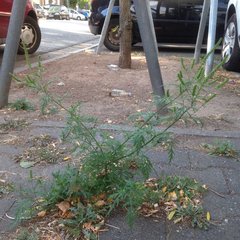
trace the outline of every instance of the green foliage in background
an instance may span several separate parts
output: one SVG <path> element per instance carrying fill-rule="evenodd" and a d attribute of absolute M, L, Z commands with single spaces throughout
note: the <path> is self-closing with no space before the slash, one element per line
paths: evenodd
<path fill-rule="evenodd" d="M 65 0 L 66 2 L 65 4 L 67 5 L 67 1 L 69 1 L 70 8 L 71 7 L 75 9 L 77 4 L 78 4 L 78 5 L 81 9 L 85 8 L 83 9 L 89 9 L 90 1 L 88 0 Z"/>

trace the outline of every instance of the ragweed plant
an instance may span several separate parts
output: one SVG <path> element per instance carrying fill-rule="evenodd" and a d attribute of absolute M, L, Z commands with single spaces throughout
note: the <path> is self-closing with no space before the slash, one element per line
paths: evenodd
<path fill-rule="evenodd" d="M 19 110 L 32 111 L 34 110 L 34 107 L 32 103 L 26 99 L 24 98 L 20 99 L 18 99 L 12 103 L 9 104 L 10 107 L 15 110 Z"/>
<path fill-rule="evenodd" d="M 207 144 L 205 143 L 200 146 L 205 149 L 209 152 L 210 155 L 225 156 L 225 157 L 238 158 L 239 153 L 238 152 L 234 147 L 232 143 L 229 141 L 217 141 L 212 144 Z"/>
<path fill-rule="evenodd" d="M 144 203 L 154 201 L 159 204 L 163 201 L 174 201 L 183 195 L 191 200 L 173 204 L 175 212 L 168 215 L 169 221 L 175 214 L 179 218 L 184 219 L 187 212 L 199 221 L 202 210 L 194 204 L 193 198 L 199 193 L 200 188 L 195 190 L 190 188 L 196 188 L 195 184 L 190 181 L 184 180 L 179 181 L 175 179 L 170 186 L 162 186 L 160 191 L 161 181 L 155 183 L 159 189 L 152 191 L 148 187 L 147 180 L 154 169 L 146 153 L 150 148 L 163 144 L 167 147 L 170 161 L 174 155 L 173 148 L 174 144 L 173 137 L 169 131 L 178 121 L 186 116 L 195 120 L 194 114 L 216 96 L 216 90 L 223 85 L 212 78 L 217 69 L 221 67 L 221 62 L 213 69 L 209 75 L 205 77 L 204 70 L 207 55 L 198 66 L 193 60 L 189 67 L 182 61 L 182 69 L 178 75 L 178 92 L 173 94 L 167 91 L 164 97 L 153 97 L 158 107 L 158 112 L 154 111 L 137 116 L 142 121 L 137 121 L 135 128 L 132 132 L 122 133 L 121 137 L 100 129 L 96 119 L 83 116 L 79 114 L 79 104 L 66 108 L 60 98 L 52 96 L 48 88 L 50 83 L 42 84 L 42 77 L 41 72 L 43 68 L 39 65 L 40 71 L 37 69 L 33 77 L 27 75 L 24 79 L 14 78 L 19 82 L 42 94 L 44 99 L 47 99 L 45 107 L 50 103 L 66 111 L 67 117 L 66 127 L 61 137 L 72 144 L 73 151 L 81 159 L 79 167 L 70 167 L 65 172 L 53 173 L 53 181 L 49 191 L 42 196 L 37 208 L 34 208 L 35 212 L 41 211 L 47 211 L 58 206 L 64 219 L 72 218 L 64 221 L 66 226 L 71 226 L 75 224 L 85 237 L 97 232 L 105 216 L 109 215 L 117 206 L 127 210 L 128 221 L 131 225 L 139 210 Z M 164 123 L 165 129 L 159 132 L 155 130 L 154 125 Z M 168 109 L 168 114 L 160 115 L 159 111 Z M 176 191 L 177 186 L 181 187 L 181 192 Z M 172 189 L 167 195 L 166 190 Z"/>

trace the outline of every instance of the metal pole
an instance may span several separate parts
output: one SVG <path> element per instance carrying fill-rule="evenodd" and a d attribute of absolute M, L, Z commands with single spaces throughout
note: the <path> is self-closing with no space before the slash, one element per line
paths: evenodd
<path fill-rule="evenodd" d="M 218 7 L 218 0 L 211 0 L 210 3 L 210 14 L 209 21 L 208 38 L 207 49 L 207 53 L 210 53 L 214 47 L 215 43 L 216 33 L 217 15 Z M 206 62 L 205 69 L 205 76 L 207 76 L 211 71 L 213 67 L 214 55 L 213 51 L 209 56 Z"/>
<path fill-rule="evenodd" d="M 194 58 L 196 63 L 199 63 L 200 55 L 201 50 L 203 41 L 204 33 L 206 26 L 207 21 L 210 7 L 210 1 L 208 0 L 204 0 L 203 8 L 202 13 L 201 19 L 198 32 L 197 40 L 195 48 Z"/>
<path fill-rule="evenodd" d="M 109 24 L 112 12 L 113 7 L 115 2 L 115 0 L 110 0 L 108 8 L 107 15 L 105 18 L 104 23 L 101 34 L 98 46 L 96 52 L 98 54 L 99 54 L 104 42 Z"/>
<path fill-rule="evenodd" d="M 12 14 L 10 18 L 9 26 L 7 35 L 6 44 L 4 51 L 3 57 L 0 74 L 0 108 L 1 108 L 8 104 L 8 98 L 11 82 L 11 78 L 10 73 L 13 73 L 15 62 L 17 52 L 20 38 L 21 28 L 24 20 L 24 16 L 26 5 L 27 0 L 13 0 Z"/>
<path fill-rule="evenodd" d="M 160 67 L 158 59 L 158 48 L 154 29 L 152 15 L 150 6 L 149 1 L 143 0 L 134 0 L 134 4 L 136 12 L 138 24 L 140 32 L 144 50 L 146 57 L 148 68 L 149 73 L 153 91 L 154 95 L 156 95 L 162 97 L 165 95 Z"/>

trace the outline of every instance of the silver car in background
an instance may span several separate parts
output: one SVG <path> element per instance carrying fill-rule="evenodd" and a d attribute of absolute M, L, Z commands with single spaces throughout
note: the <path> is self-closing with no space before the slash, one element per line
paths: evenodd
<path fill-rule="evenodd" d="M 69 8 L 68 11 L 69 9 L 69 15 L 71 19 L 80 20 L 85 20 L 85 16 L 82 14 L 73 9 Z"/>
<path fill-rule="evenodd" d="M 227 70 L 234 71 L 240 71 L 240 0 L 229 0 L 226 16 L 225 25 L 225 31 L 223 39 L 222 56 L 222 57 L 227 59 L 223 67 Z"/>

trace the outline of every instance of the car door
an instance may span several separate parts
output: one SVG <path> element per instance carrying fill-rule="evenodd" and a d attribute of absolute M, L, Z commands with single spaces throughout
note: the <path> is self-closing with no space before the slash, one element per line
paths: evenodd
<path fill-rule="evenodd" d="M 10 15 L 11 17 L 12 2 L 14 1 L 10 0 L 1 0 L 0 9 L 0 38 L 6 38 L 9 23 Z"/>
<path fill-rule="evenodd" d="M 69 12 L 69 17 L 72 18 L 73 18 L 73 9 L 70 9 Z"/>
<path fill-rule="evenodd" d="M 179 40 L 185 43 L 192 43 L 196 42 L 201 16 L 203 7 L 203 0 L 179 0 L 179 21 L 183 23 L 182 29 L 183 29 L 182 35 L 182 39 Z"/>
<path fill-rule="evenodd" d="M 179 20 L 178 0 L 161 0 L 155 1 L 157 0 L 153 1 L 150 1 L 150 4 L 153 18 L 157 41 L 162 43 L 169 42 L 167 43 L 172 43 L 178 41 L 178 40 L 181 35 L 183 30 L 182 28 L 182 24 Z"/>
<path fill-rule="evenodd" d="M 195 43 L 197 38 L 198 31 L 202 13 L 204 0 L 179 0 L 179 20 L 181 21 L 185 21 L 185 30 L 183 33 L 183 37 L 182 41 L 186 42 L 187 43 Z M 225 17 L 228 0 L 219 0 L 218 3 L 217 23 L 216 34 L 216 40 L 217 40 L 223 36 L 224 24 Z M 206 27 L 204 37 L 204 43 L 206 43 L 207 39 L 208 27 Z"/>

